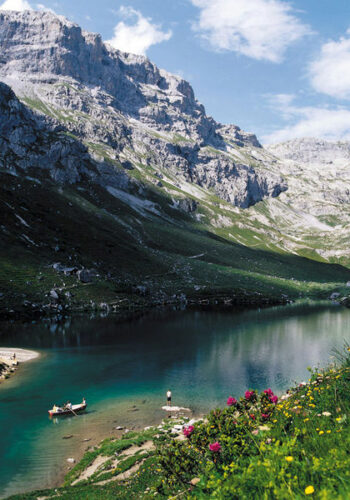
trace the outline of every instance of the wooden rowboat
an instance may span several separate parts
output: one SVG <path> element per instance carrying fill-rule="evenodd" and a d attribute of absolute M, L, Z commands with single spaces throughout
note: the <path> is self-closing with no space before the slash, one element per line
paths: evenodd
<path fill-rule="evenodd" d="M 83 404 L 72 405 L 72 409 L 66 409 L 66 408 L 59 410 L 55 411 L 52 409 L 47 411 L 49 412 L 50 417 L 56 416 L 73 415 L 80 412 L 84 411 L 88 405 L 85 403 Z"/>

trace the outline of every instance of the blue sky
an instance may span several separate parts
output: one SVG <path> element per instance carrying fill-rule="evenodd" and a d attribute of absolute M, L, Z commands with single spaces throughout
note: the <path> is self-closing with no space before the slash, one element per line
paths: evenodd
<path fill-rule="evenodd" d="M 350 139 L 350 0 L 296 0 L 292 2 L 281 0 L 120 0 L 42 0 L 43 5 L 35 0 L 0 0 L 0 8 L 19 10 L 30 7 L 35 9 L 50 8 L 76 22 L 86 30 L 99 32 L 104 40 L 123 50 L 145 54 L 160 67 L 182 76 L 193 85 L 197 98 L 205 105 L 206 112 L 222 123 L 234 123 L 246 130 L 254 132 L 265 143 L 281 141 L 303 136 L 323 137 L 331 140 Z"/>

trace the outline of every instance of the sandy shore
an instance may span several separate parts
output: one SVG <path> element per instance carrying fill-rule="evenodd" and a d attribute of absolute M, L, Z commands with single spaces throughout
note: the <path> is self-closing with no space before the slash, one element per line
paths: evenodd
<path fill-rule="evenodd" d="M 12 362 L 11 357 L 15 352 L 17 361 L 20 363 L 24 362 L 29 361 L 38 357 L 39 357 L 39 353 L 35 351 L 18 348 L 12 348 L 0 347 L 0 360 L 2 359 L 3 361 L 8 362 Z"/>
<path fill-rule="evenodd" d="M 35 351 L 18 348 L 14 348 L 0 347 L 0 382 L 10 377 L 11 374 L 15 372 L 20 364 L 26 362 L 30 361 L 39 357 L 39 353 Z M 15 355 L 15 360 L 14 357 L 14 353 Z"/>

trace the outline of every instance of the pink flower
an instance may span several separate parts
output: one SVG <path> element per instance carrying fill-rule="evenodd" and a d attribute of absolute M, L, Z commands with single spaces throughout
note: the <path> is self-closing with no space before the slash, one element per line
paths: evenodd
<path fill-rule="evenodd" d="M 267 420 L 268 419 L 270 415 L 268 414 L 262 413 L 261 415 L 262 419 Z"/>
<path fill-rule="evenodd" d="M 274 395 L 273 390 L 272 392 L 271 388 L 267 388 L 269 389 L 264 390 L 265 395 L 266 394 L 270 397 Z"/>
<path fill-rule="evenodd" d="M 254 394 L 254 391 L 249 391 L 248 389 L 245 393 L 245 398 L 246 400 L 250 400 Z"/>
<path fill-rule="evenodd" d="M 227 404 L 228 406 L 232 406 L 237 404 L 237 400 L 233 397 L 229 397 L 227 400 Z"/>
<path fill-rule="evenodd" d="M 270 401 L 275 404 L 278 402 L 278 397 L 275 395 L 274 395 L 270 397 Z"/>
<path fill-rule="evenodd" d="M 194 426 L 190 425 L 191 426 L 187 426 L 183 428 L 183 434 L 186 436 L 184 437 L 189 437 L 192 433 L 194 430 Z"/>
<path fill-rule="evenodd" d="M 215 452 L 220 452 L 221 448 L 221 446 L 219 442 L 213 442 L 215 443 L 211 443 L 209 446 L 210 451 Z"/>

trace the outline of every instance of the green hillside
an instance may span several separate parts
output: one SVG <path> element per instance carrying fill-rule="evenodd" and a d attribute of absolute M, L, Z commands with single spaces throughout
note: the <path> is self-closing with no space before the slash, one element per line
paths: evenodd
<path fill-rule="evenodd" d="M 50 303 L 48 295 L 53 288 L 60 294 L 58 304 L 72 311 L 99 307 L 100 303 L 106 303 L 118 310 L 168 303 L 179 303 L 184 300 L 183 294 L 194 303 L 210 301 L 245 304 L 279 303 L 300 297 L 327 298 L 332 291 L 343 288 L 350 277 L 350 270 L 341 266 L 324 263 L 277 250 L 268 250 L 269 241 L 265 241 L 265 248 L 252 248 L 232 241 L 222 229 L 213 227 L 203 217 L 195 217 L 172 206 L 172 198 L 163 190 L 145 183 L 143 196 L 137 198 L 125 192 L 119 199 L 96 185 L 88 184 L 60 187 L 43 177 L 21 177 L 2 171 L 0 194 L 1 205 L 0 222 L 2 236 L 0 242 L 1 267 L 0 271 L 1 315 L 41 312 L 41 305 Z M 90 283 L 81 283 L 75 275 L 67 276 L 54 270 L 52 265 L 58 262 L 67 267 L 94 269 L 97 275 Z M 205 213 L 206 208 L 202 202 L 197 213 Z M 243 211 L 236 217 L 241 219 Z M 68 292 L 73 295 L 67 299 Z M 213 202 L 212 206 L 220 210 Z"/>

